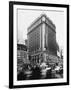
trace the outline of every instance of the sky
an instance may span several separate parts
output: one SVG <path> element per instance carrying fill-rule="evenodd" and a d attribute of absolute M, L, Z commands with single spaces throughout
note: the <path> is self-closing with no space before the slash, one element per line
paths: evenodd
<path fill-rule="evenodd" d="M 45 15 L 46 13 L 47 17 L 49 17 L 55 25 L 56 27 L 56 39 L 59 46 L 63 47 L 64 40 L 63 35 L 64 37 L 64 12 L 49 11 L 43 11 L 31 10 L 27 10 L 21 9 L 23 10 L 18 9 L 18 33 L 17 38 L 20 43 L 24 43 L 24 40 L 27 39 L 27 29 L 36 18 L 40 17 L 40 15 L 44 13 Z"/>

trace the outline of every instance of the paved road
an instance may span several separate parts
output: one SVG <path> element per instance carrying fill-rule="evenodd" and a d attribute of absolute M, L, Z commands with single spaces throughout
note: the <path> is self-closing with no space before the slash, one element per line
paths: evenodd
<path fill-rule="evenodd" d="M 18 78 L 18 80 L 28 80 L 41 79 L 51 79 L 58 78 L 62 78 L 62 75 L 54 73 L 50 70 L 43 72 L 45 71 L 41 71 L 39 68 L 35 68 L 37 69 L 33 69 L 32 71 L 27 71 L 19 73 Z"/>

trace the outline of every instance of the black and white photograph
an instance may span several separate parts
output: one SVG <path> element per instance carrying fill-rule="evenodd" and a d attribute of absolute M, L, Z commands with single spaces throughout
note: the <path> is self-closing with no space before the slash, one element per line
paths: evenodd
<path fill-rule="evenodd" d="M 43 10 L 37 10 L 25 9 L 27 10 L 21 9 L 17 9 L 18 22 L 17 33 L 17 80 L 21 80 L 40 79 L 48 79 L 59 78 L 63 78 L 63 57 L 64 59 L 63 53 L 64 47 L 63 49 L 64 37 L 63 39 L 64 34 L 63 29 L 64 31 L 64 16 L 62 10 L 61 12 L 48 10 L 47 11 Z"/>
<path fill-rule="evenodd" d="M 13 3 L 11 2 L 13 6 L 13 26 L 11 30 L 13 29 L 13 84 L 14 86 L 21 85 L 25 86 L 28 85 L 39 85 L 39 84 L 44 86 L 44 84 L 48 84 L 46 86 L 57 83 L 59 84 L 62 83 L 68 84 L 68 74 L 67 76 L 68 70 L 68 66 L 67 66 L 69 61 L 67 60 L 68 56 L 67 57 L 68 48 L 67 50 L 68 44 L 67 46 L 68 39 L 67 35 L 70 34 L 67 32 L 69 32 L 67 24 L 68 22 L 67 17 L 68 19 L 67 9 L 68 11 L 68 5 L 65 6 L 61 5 L 60 6 L 47 4 L 29 3 L 23 3 L 25 2 L 18 4 L 20 3 Z"/>

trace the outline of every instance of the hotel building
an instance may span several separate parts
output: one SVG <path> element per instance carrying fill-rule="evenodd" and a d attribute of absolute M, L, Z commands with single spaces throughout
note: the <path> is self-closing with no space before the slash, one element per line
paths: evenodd
<path fill-rule="evenodd" d="M 58 46 L 56 40 L 56 27 L 50 19 L 44 14 L 43 14 L 39 17 L 29 26 L 27 31 L 28 31 L 27 35 L 28 39 L 28 51 L 30 58 L 31 56 L 30 62 L 31 60 L 31 63 L 35 64 L 39 63 L 40 65 L 41 62 L 54 63 L 57 61 L 57 54 Z"/>

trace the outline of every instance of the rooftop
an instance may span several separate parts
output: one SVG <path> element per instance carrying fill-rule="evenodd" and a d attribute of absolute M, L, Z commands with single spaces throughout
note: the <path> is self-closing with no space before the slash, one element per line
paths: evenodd
<path fill-rule="evenodd" d="M 29 29 L 39 20 L 43 17 L 45 17 L 55 28 L 55 23 L 54 25 L 52 21 L 49 17 L 48 18 L 46 14 L 42 14 L 34 20 L 30 25 L 28 28 Z"/>
<path fill-rule="evenodd" d="M 23 44 L 17 44 L 18 51 L 19 50 L 23 50 L 27 51 L 27 46 Z"/>

